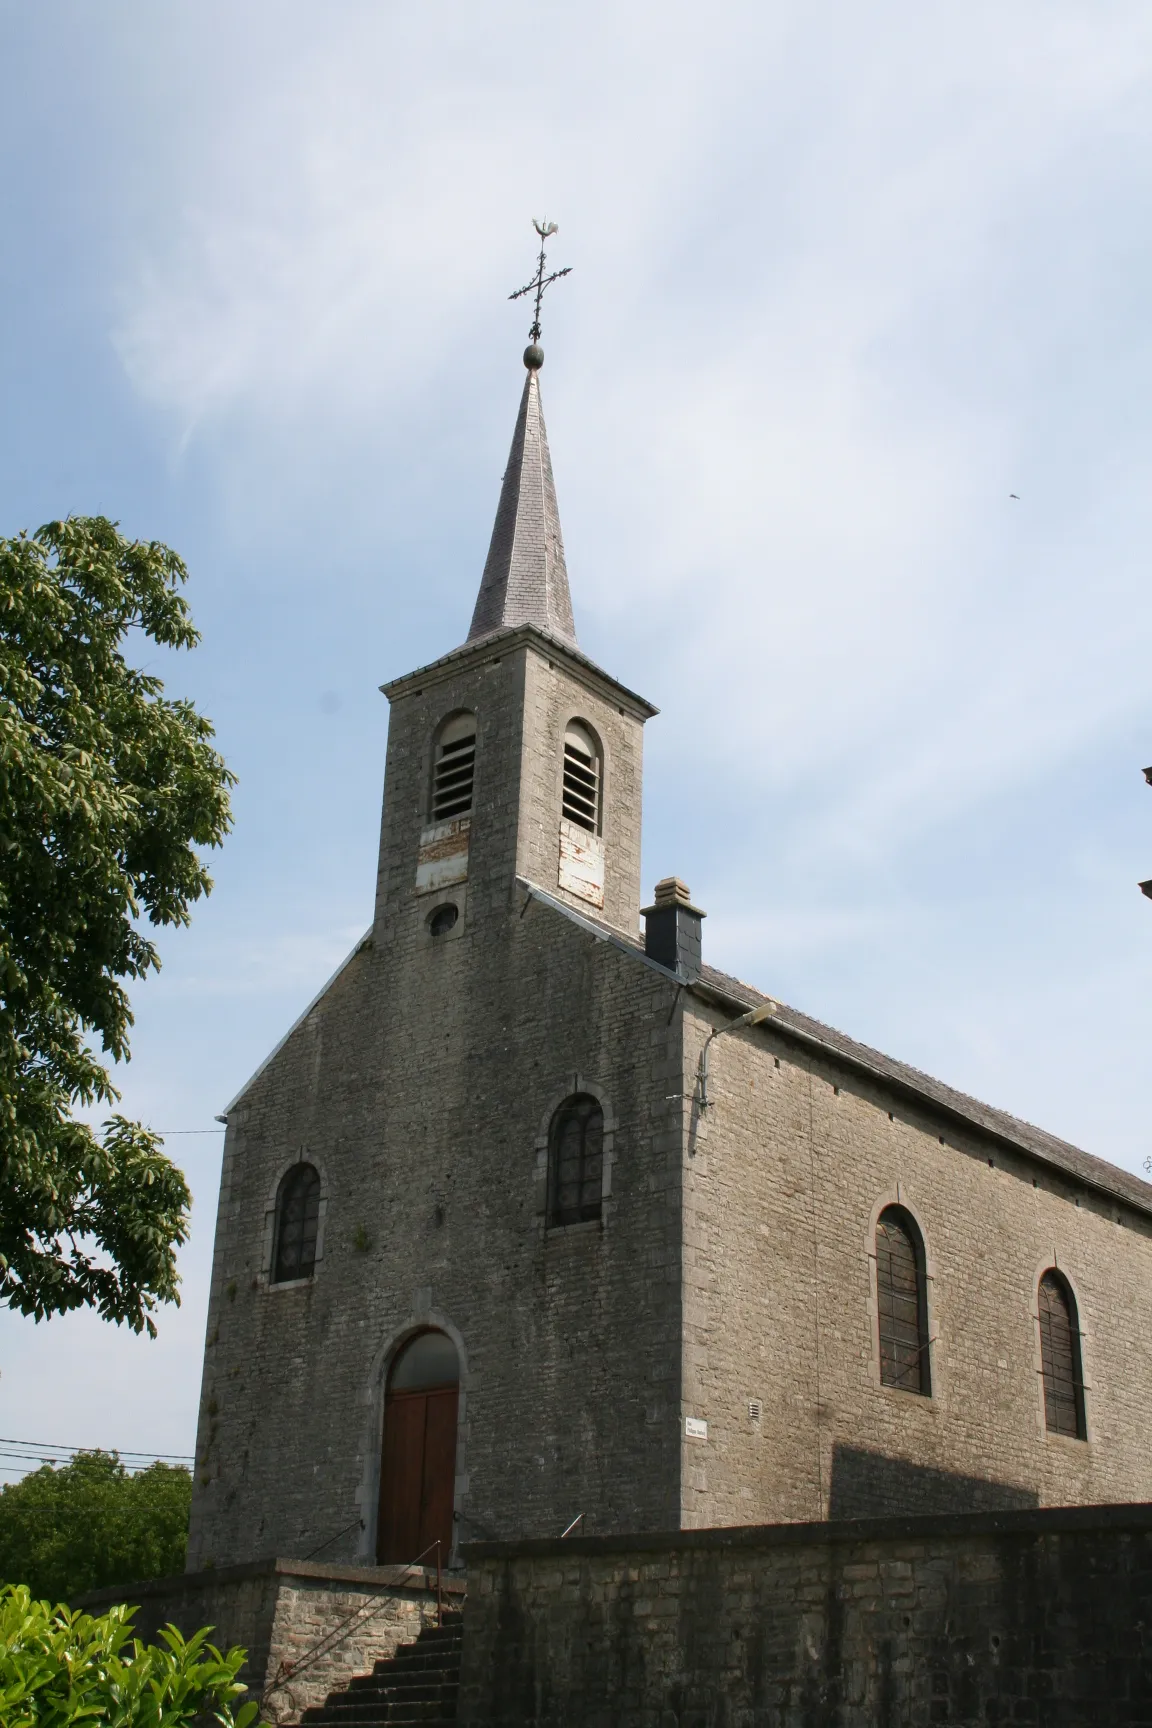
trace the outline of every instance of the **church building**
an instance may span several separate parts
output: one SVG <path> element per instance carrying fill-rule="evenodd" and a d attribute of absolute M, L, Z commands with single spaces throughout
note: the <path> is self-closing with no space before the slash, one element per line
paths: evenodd
<path fill-rule="evenodd" d="M 228 1108 L 199 1424 L 189 1569 L 282 1555 L 366 1564 L 413 1561 L 481 1539 L 660 1531 L 920 1512 L 1152 1500 L 1152 1187 L 1040 1130 L 969 1098 L 708 965 L 705 916 L 675 876 L 641 892 L 642 735 L 655 707 L 582 653 L 576 634 L 533 344 L 486 564 L 466 640 L 384 687 L 391 709 L 374 918 L 365 937 Z"/>

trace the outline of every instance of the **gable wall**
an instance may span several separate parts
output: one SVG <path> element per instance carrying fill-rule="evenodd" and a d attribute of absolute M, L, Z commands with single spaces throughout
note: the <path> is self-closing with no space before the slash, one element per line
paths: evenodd
<path fill-rule="evenodd" d="M 522 892 L 497 907 L 470 882 L 465 915 L 448 941 L 432 943 L 421 920 L 390 917 L 246 1094 L 230 1122 L 205 1375 L 190 1567 L 279 1553 L 303 1558 L 360 1516 L 366 1524 L 323 1547 L 325 1562 L 373 1553 L 383 1382 L 394 1346 L 420 1324 L 442 1324 L 458 1338 L 465 1358 L 456 1498 L 461 1538 L 557 1533 L 580 1512 L 589 1531 L 675 1528 L 679 1519 L 680 1170 L 682 1140 L 678 1105 L 664 1102 L 680 1076 L 672 983 L 534 901 L 522 915 Z M 590 1084 L 601 1094 L 614 1124 L 612 1191 L 603 1225 L 545 1233 L 540 1138 L 551 1108 L 571 1089 Z M 268 1288 L 265 1267 L 265 1210 L 280 1173 L 301 1151 L 321 1166 L 327 1191 L 323 1257 L 312 1280 L 298 1287 Z"/>
<path fill-rule="evenodd" d="M 685 1177 L 685 1412 L 709 1421 L 708 1441 L 684 1440 L 686 1527 L 922 1510 L 1133 1500 L 1152 1498 L 1152 1461 L 1145 1440 L 1152 1414 L 1152 1260 L 1149 1219 L 1121 1203 L 1094 1196 L 1024 1156 L 932 1119 L 843 1066 L 806 1053 L 769 1026 L 719 1039 L 711 1046 L 710 1109 L 692 1130 Z M 879 1385 L 869 1260 L 876 1212 L 898 1194 L 921 1224 L 927 1248 L 933 1395 L 930 1399 Z M 1042 1418 L 1035 1289 L 1040 1270 L 1057 1262 L 1077 1293 L 1083 1332 L 1089 1443 L 1045 1435 Z M 686 1014 L 685 1092 L 691 1092 L 702 1037 L 723 1019 L 694 1003 Z M 763 1400 L 762 1421 L 749 1418 L 748 1402 Z"/>

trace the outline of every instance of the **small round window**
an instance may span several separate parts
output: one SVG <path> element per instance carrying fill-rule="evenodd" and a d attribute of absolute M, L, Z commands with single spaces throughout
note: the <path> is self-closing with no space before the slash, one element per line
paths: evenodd
<path fill-rule="evenodd" d="M 440 937 L 446 934 L 454 927 L 458 920 L 459 914 L 457 906 L 451 903 L 447 903 L 436 908 L 429 917 L 428 924 L 429 932 L 433 938 Z"/>

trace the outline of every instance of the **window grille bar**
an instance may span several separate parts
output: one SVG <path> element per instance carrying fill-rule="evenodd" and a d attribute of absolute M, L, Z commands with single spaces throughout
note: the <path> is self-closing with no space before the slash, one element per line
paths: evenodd
<path fill-rule="evenodd" d="M 470 814 L 473 802 L 476 738 L 474 733 L 440 746 L 433 777 L 432 818 L 434 822 Z"/>
<path fill-rule="evenodd" d="M 464 780 L 449 784 L 437 783 L 436 794 L 440 801 L 453 801 L 460 797 L 470 798 L 473 784 L 472 776 L 468 775 Z"/>
<path fill-rule="evenodd" d="M 598 798 L 595 792 L 590 796 L 583 788 L 574 786 L 566 772 L 564 781 L 562 814 L 566 818 L 594 833 L 597 828 Z"/>
<path fill-rule="evenodd" d="M 562 771 L 562 817 L 594 835 L 600 832 L 601 767 L 599 752 L 582 722 L 573 722 L 563 740 Z"/>
<path fill-rule="evenodd" d="M 445 787 L 459 784 L 466 781 L 470 781 L 473 775 L 474 765 L 473 759 L 470 757 L 465 761 L 458 763 L 441 763 L 437 775 L 438 786 Z"/>

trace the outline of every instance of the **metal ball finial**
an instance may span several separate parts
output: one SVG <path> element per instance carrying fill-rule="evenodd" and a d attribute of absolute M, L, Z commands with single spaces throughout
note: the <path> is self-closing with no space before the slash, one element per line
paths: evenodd
<path fill-rule="evenodd" d="M 539 370 L 544 362 L 544 352 L 541 346 L 533 342 L 524 351 L 523 360 L 525 367 L 531 370 Z"/>

